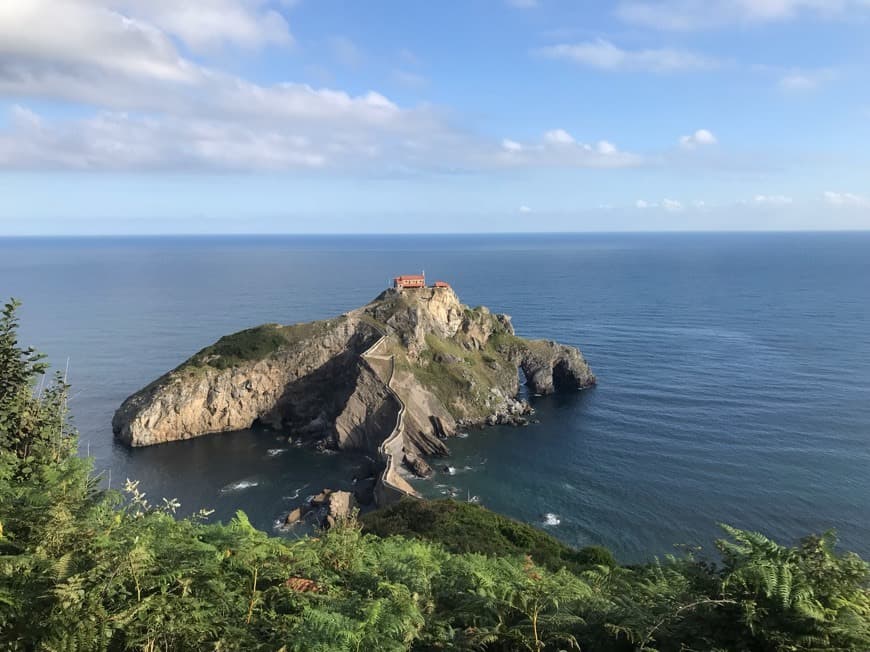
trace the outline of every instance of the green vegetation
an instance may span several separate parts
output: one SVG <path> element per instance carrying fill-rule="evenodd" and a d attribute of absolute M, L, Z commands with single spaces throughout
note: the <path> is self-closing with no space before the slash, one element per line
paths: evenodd
<path fill-rule="evenodd" d="M 380 320 L 365 312 L 360 314 L 360 321 L 376 329 L 379 333 L 384 333 L 387 331 L 387 327 L 386 323 Z"/>
<path fill-rule="evenodd" d="M 365 515 L 362 519 L 364 530 L 382 537 L 398 535 L 423 539 L 439 543 L 452 553 L 479 553 L 487 555 L 518 557 L 530 555 L 534 562 L 554 571 L 564 568 L 577 572 L 599 565 L 611 567 L 616 565 L 611 553 L 604 548 L 594 547 L 575 550 L 542 531 L 472 504 L 450 500 L 423 501 L 406 499 L 394 505 Z"/>
<path fill-rule="evenodd" d="M 488 343 L 488 349 L 501 354 L 511 356 L 516 355 L 519 351 L 528 350 L 534 356 L 544 359 L 548 358 L 551 354 L 551 344 L 546 340 L 533 340 L 525 339 L 509 333 L 495 333 Z"/>
<path fill-rule="evenodd" d="M 685 652 L 689 650 L 767 652 L 823 650 L 862 651 L 870 649 L 870 568 L 857 555 L 837 553 L 833 536 L 809 537 L 795 547 L 782 546 L 758 534 L 726 528 L 718 566 L 689 557 L 669 558 L 636 567 L 615 567 L 602 551 L 574 552 L 529 529 L 482 511 L 448 503 L 436 507 L 408 506 L 365 518 L 371 527 L 403 529 L 411 538 L 365 534 L 355 520 L 343 522 L 321 536 L 288 541 L 255 530 L 242 512 L 229 524 L 207 524 L 202 517 L 175 519 L 176 501 L 150 504 L 135 482 L 128 482 L 124 494 L 101 489 L 86 459 L 76 456 L 76 438 L 66 418 L 66 387 L 62 377 L 38 391 L 45 367 L 39 355 L 18 345 L 14 303 L 0 314 L 0 650 L 93 651 L 399 651 L 482 650 L 493 652 L 568 650 Z M 410 522 L 418 516 L 435 518 L 446 530 Z"/>
<path fill-rule="evenodd" d="M 423 386 L 432 391 L 445 406 L 452 406 L 466 417 L 483 418 L 492 412 L 485 402 L 490 399 L 489 388 L 497 386 L 509 386 L 516 373 L 516 367 L 494 349 L 480 350 L 465 348 L 455 339 L 448 339 L 429 333 L 426 337 L 427 348 L 421 353 L 419 362 L 413 364 L 399 357 L 397 365 L 412 373 Z"/>
<path fill-rule="evenodd" d="M 195 369 L 206 365 L 221 369 L 231 368 L 247 361 L 261 360 L 278 351 L 322 334 L 337 320 L 304 323 L 292 325 L 266 324 L 221 337 L 216 343 L 201 350 L 181 366 L 178 370 Z"/>
<path fill-rule="evenodd" d="M 455 415 L 467 418 L 482 419 L 492 414 L 490 387 L 509 388 L 516 380 L 516 366 L 510 359 L 513 350 L 503 346 L 498 347 L 487 344 L 482 351 L 477 348 L 484 333 L 491 334 L 490 340 L 522 346 L 522 340 L 511 335 L 506 325 L 482 306 L 472 308 L 462 306 L 467 330 L 463 328 L 452 337 L 442 337 L 431 332 L 425 334 L 425 347 L 415 359 L 409 359 L 408 352 L 397 337 L 393 337 L 382 353 L 395 355 L 397 369 L 411 374 L 424 387 L 431 392 Z M 395 329 L 413 331 L 417 322 L 416 311 L 420 309 L 420 297 L 412 292 L 394 293 L 387 291 L 368 306 L 362 316 L 362 321 L 375 326 L 382 332 L 388 331 L 387 322 Z M 479 338 L 476 342 L 471 342 L 475 335 Z"/>

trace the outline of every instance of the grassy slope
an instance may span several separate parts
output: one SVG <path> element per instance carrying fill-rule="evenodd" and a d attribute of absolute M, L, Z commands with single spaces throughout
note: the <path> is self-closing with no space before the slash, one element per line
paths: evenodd
<path fill-rule="evenodd" d="M 496 320 L 494 316 L 480 308 L 466 310 L 466 319 L 471 322 L 486 320 L 492 320 L 492 341 L 482 350 L 476 350 L 465 341 L 467 336 L 461 331 L 451 338 L 444 338 L 431 333 L 426 335 L 427 348 L 422 352 L 418 362 L 398 358 L 397 364 L 413 374 L 421 384 L 431 391 L 458 417 L 484 418 L 493 411 L 485 402 L 490 398 L 489 389 L 495 386 L 508 387 L 517 373 L 515 366 L 505 354 L 506 350 L 500 347 L 505 338 L 512 338 Z"/>
<path fill-rule="evenodd" d="M 449 551 L 457 553 L 474 552 L 490 555 L 505 556 L 530 555 L 535 562 L 552 570 L 564 567 L 576 572 L 595 564 L 616 565 L 611 553 L 604 548 L 592 547 L 575 550 L 540 530 L 472 504 L 448 500 L 425 501 L 406 499 L 392 506 L 366 514 L 362 519 L 365 530 L 380 536 L 398 535 L 434 541 L 443 544 Z"/>
<path fill-rule="evenodd" d="M 247 361 L 263 359 L 280 350 L 291 347 L 313 337 L 323 334 L 339 320 L 334 319 L 290 325 L 266 324 L 221 337 L 216 343 L 204 348 L 179 367 L 178 371 L 195 369 L 209 366 L 221 369 L 226 369 Z"/>

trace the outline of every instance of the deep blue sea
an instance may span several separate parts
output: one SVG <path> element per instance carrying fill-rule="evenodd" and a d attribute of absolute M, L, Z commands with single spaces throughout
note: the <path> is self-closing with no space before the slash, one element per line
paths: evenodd
<path fill-rule="evenodd" d="M 224 334 L 264 322 L 294 322 L 330 317 L 370 301 L 395 274 L 420 272 L 451 282 L 464 302 L 509 313 L 520 335 L 553 339 L 580 347 L 600 379 L 597 389 L 533 400 L 540 424 L 475 431 L 451 443 L 454 476 L 443 474 L 422 486 L 432 496 L 453 486 L 461 497 L 478 496 L 487 507 L 538 525 L 573 545 L 604 544 L 628 562 L 672 551 L 674 543 L 711 547 L 721 521 L 786 540 L 835 527 L 845 547 L 870 557 L 870 233 L 812 234 L 660 234 L 602 235 L 87 238 L 0 239 L 0 298 L 21 298 L 22 341 L 40 347 L 60 369 L 68 365 L 74 417 L 83 448 L 115 489 L 127 478 L 138 479 L 150 498 L 178 497 L 186 512 L 209 506 L 224 520 L 241 508 L 264 530 L 312 492 L 347 484 L 360 460 L 290 448 L 275 433 L 240 432 L 132 451 L 114 442 L 109 420 L 123 398 Z"/>

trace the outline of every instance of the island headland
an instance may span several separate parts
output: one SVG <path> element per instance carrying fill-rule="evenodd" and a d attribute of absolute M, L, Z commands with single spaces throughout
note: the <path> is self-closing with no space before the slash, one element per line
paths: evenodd
<path fill-rule="evenodd" d="M 379 507 L 416 492 L 398 472 L 398 464 L 423 477 L 431 471 L 422 457 L 447 454 L 445 440 L 469 426 L 525 423 L 532 408 L 518 397 L 520 369 L 531 392 L 538 394 L 584 389 L 597 382 L 579 349 L 549 341 L 524 339 L 516 335 L 509 316 L 463 305 L 450 286 L 441 282 L 427 287 L 422 276 L 402 276 L 370 303 L 333 319 L 292 325 L 267 324 L 225 336 L 125 400 L 114 415 L 112 426 L 117 439 L 135 448 L 261 425 L 288 432 L 290 436 L 316 448 L 365 452 L 374 462 L 374 499 Z"/>

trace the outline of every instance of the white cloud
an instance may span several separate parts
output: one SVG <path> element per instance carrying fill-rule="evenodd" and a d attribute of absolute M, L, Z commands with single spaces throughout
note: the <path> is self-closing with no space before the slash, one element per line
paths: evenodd
<path fill-rule="evenodd" d="M 798 73 L 790 73 L 781 78 L 778 83 L 779 87 L 785 90 L 814 90 L 818 85 L 818 81 L 804 74 Z"/>
<path fill-rule="evenodd" d="M 282 15 L 269 7 L 269 0 L 199 0 L 195 2 L 182 2 L 178 0 L 115 0 L 110 6 L 130 16 L 144 20 L 181 39 L 187 46 L 196 51 L 208 51 L 228 44 L 248 48 L 258 48 L 269 44 L 288 45 L 293 42 L 287 23 Z"/>
<path fill-rule="evenodd" d="M 722 65 L 718 61 L 689 51 L 665 48 L 634 50 L 623 49 L 604 39 L 598 39 L 594 41 L 572 44 L 560 44 L 541 48 L 535 53 L 548 58 L 566 60 L 577 64 L 608 71 L 644 71 L 662 73 L 711 69 Z"/>
<path fill-rule="evenodd" d="M 834 206 L 853 207 L 858 207 L 865 208 L 870 207 L 870 198 L 852 193 L 835 192 L 831 191 L 826 191 L 823 196 L 827 203 Z"/>
<path fill-rule="evenodd" d="M 752 25 L 791 20 L 804 13 L 824 17 L 842 16 L 851 11 L 860 11 L 868 6 L 867 0 L 627 0 L 620 3 L 616 10 L 617 16 L 626 22 L 662 30 L 685 31 L 714 28 L 734 24 Z"/>
<path fill-rule="evenodd" d="M 714 145 L 718 143 L 717 139 L 713 133 L 706 129 L 698 129 L 693 134 L 682 136 L 679 140 L 679 145 L 685 149 L 696 149 L 696 147 Z"/>
<path fill-rule="evenodd" d="M 822 69 L 818 70 L 793 70 L 783 75 L 778 82 L 778 87 L 784 91 L 803 92 L 812 91 L 817 89 L 826 83 L 834 79 L 837 75 L 835 71 L 830 69 Z"/>
<path fill-rule="evenodd" d="M 635 208 L 642 210 L 659 208 L 669 212 L 680 212 L 685 210 L 685 206 L 681 201 L 665 198 L 658 202 L 641 199 L 636 200 L 634 204 Z M 694 201 L 691 206 L 700 209 L 706 206 L 705 202 L 701 201 Z"/>
<path fill-rule="evenodd" d="M 502 154 L 500 160 L 501 164 L 507 166 L 581 167 L 596 168 L 609 168 L 632 167 L 644 164 L 644 159 L 639 155 L 621 151 L 613 144 L 605 140 L 600 140 L 594 145 L 581 142 L 564 129 L 553 129 L 544 133 L 540 142 L 523 143 L 509 139 L 504 139 L 501 144 Z"/>
<path fill-rule="evenodd" d="M 617 153 L 617 148 L 611 143 L 605 140 L 601 140 L 596 143 L 596 150 L 599 154 L 606 155 L 611 155 Z"/>
<path fill-rule="evenodd" d="M 529 206 L 525 205 L 521 205 L 518 209 L 519 212 L 524 214 L 533 212 L 532 211 L 532 210 Z"/>
<path fill-rule="evenodd" d="M 205 0 L 196 4 L 157 0 L 147 3 L 109 0 L 22 0 L 12 3 L 0 2 L 0 97 L 55 101 L 79 105 L 71 118 L 30 115 L 30 121 L 22 119 L 23 109 L 14 109 L 15 119 L 0 128 L 0 165 L 9 168 L 37 167 L 108 168 L 270 168 L 368 165 L 375 158 L 387 165 L 466 165 L 496 159 L 497 145 L 477 142 L 454 129 L 431 108 L 403 108 L 374 90 L 360 94 L 287 82 L 263 86 L 186 59 L 176 43 L 201 46 L 223 43 L 248 46 L 262 45 L 278 40 L 264 3 L 257 0 Z M 188 25 L 213 25 L 210 41 L 185 41 Z M 218 9 L 243 18 L 234 29 L 206 18 Z M 457 161 L 446 162 L 451 153 Z"/>
<path fill-rule="evenodd" d="M 544 135 L 545 142 L 551 145 L 571 145 L 575 144 L 575 139 L 566 131 L 562 129 L 548 130 Z"/>
<path fill-rule="evenodd" d="M 0 166 L 64 168 L 85 170 L 102 169 L 151 169 L 171 167 L 186 168 L 236 169 L 240 168 L 283 169 L 290 167 L 319 168 L 328 162 L 327 156 L 318 145 L 303 136 L 235 124 L 198 119 L 189 120 L 136 118 L 124 113 L 105 112 L 83 120 L 49 124 L 34 114 L 18 109 L 15 116 L 16 124 L 15 137 L 8 137 L 0 132 Z"/>
<path fill-rule="evenodd" d="M 17 101 L 9 121 L 0 120 L 0 167 L 7 169 L 55 168 L 140 170 L 161 169 L 195 170 L 324 168 L 400 171 L 427 169 L 462 170 L 514 167 L 564 167 L 615 168 L 645 164 L 643 157 L 622 151 L 605 139 L 592 144 L 578 142 L 564 129 L 553 129 L 536 142 L 494 141 L 456 127 L 450 118 L 431 106 L 401 106 L 376 90 L 357 94 L 289 82 L 261 85 L 187 57 L 188 48 L 254 47 L 291 41 L 290 31 L 278 29 L 264 0 L 203 0 L 199 4 L 163 0 L 143 4 L 132 0 L 0 0 L 0 97 Z M 208 37 L 188 34 L 190 27 L 208 25 L 214 11 L 240 16 L 241 25 L 229 26 L 214 17 L 214 29 Z M 76 107 L 74 111 L 29 110 L 45 101 Z"/>
<path fill-rule="evenodd" d="M 172 72 L 179 58 L 170 39 L 170 35 L 197 52 L 227 45 L 256 48 L 271 44 L 288 45 L 294 41 L 287 24 L 280 14 L 269 8 L 266 0 L 201 0 L 197 2 L 181 2 L 174 0 L 28 0 L 0 3 L 0 46 L 5 54 L 27 52 L 51 58 L 59 53 L 67 54 L 67 60 L 96 62 L 102 59 L 104 67 L 136 69 L 138 64 L 154 73 Z M 135 55 L 142 50 L 152 55 L 138 62 Z"/>
<path fill-rule="evenodd" d="M 761 205 L 777 205 L 779 206 L 791 204 L 793 203 L 793 198 L 783 195 L 766 195 L 758 194 L 760 195 L 755 195 L 753 199 L 754 203 Z"/>
<path fill-rule="evenodd" d="M 180 83 L 189 82 L 196 73 L 195 66 L 182 59 L 168 34 L 153 26 L 89 4 L 60 0 L 55 5 L 43 0 L 26 0 L 22 2 L 0 3 L 0 83 L 8 89 L 17 87 L 23 90 L 50 85 L 59 87 L 64 79 L 69 87 L 85 69 L 93 76 L 92 82 L 97 86 L 104 77 L 122 75 L 131 78 Z"/>

